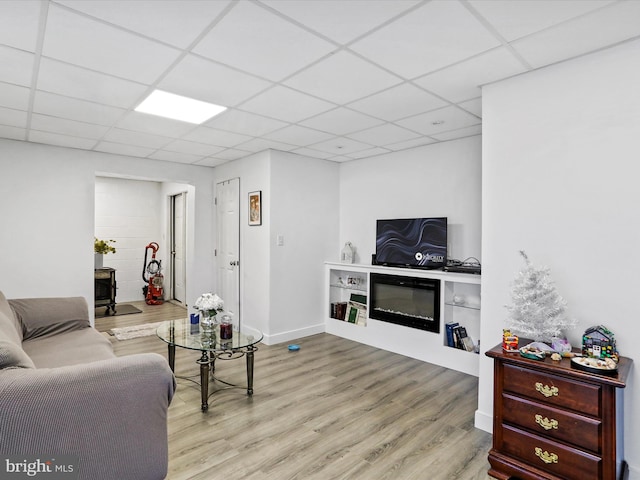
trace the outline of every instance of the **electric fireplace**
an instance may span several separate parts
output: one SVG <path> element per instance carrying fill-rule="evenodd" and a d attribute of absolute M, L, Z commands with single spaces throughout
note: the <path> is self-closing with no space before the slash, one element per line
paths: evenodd
<path fill-rule="evenodd" d="M 440 280 L 415 277 L 370 273 L 370 289 L 371 305 L 369 314 L 370 318 L 418 329 L 439 333 L 440 329 Z"/>

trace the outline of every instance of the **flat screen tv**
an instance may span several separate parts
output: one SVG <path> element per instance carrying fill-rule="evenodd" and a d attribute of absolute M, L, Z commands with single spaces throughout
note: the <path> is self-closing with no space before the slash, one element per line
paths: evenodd
<path fill-rule="evenodd" d="M 376 252 L 375 263 L 390 266 L 431 269 L 441 268 L 446 265 L 447 255 L 447 218 L 442 216 L 437 218 L 422 218 L 377 220 L 376 237 Z"/>

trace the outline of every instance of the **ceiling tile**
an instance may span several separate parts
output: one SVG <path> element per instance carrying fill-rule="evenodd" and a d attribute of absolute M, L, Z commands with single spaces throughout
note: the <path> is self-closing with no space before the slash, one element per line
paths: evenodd
<path fill-rule="evenodd" d="M 277 120 L 233 109 L 229 109 L 223 113 L 206 122 L 205 126 L 242 134 L 256 136 L 260 136 L 288 125 L 287 123 Z"/>
<path fill-rule="evenodd" d="M 481 119 L 452 105 L 444 108 L 398 121 L 397 123 L 410 129 L 428 135 L 436 134 L 442 132 L 461 128 L 482 123 Z"/>
<path fill-rule="evenodd" d="M 169 151 L 186 153 L 199 156 L 208 156 L 223 151 L 225 147 L 221 147 L 178 139 L 166 145 L 163 149 Z"/>
<path fill-rule="evenodd" d="M 0 125 L 0 138 L 4 138 L 18 140 L 25 140 L 27 132 L 26 128 L 21 128 L 12 126 Z"/>
<path fill-rule="evenodd" d="M 346 51 L 341 51 L 324 59 L 287 80 L 285 84 L 296 89 L 336 103 L 342 104 L 350 102 L 400 83 L 401 79 L 358 57 Z"/>
<path fill-rule="evenodd" d="M 348 135 L 349 138 L 359 141 L 367 143 L 371 145 L 380 146 L 395 143 L 412 139 L 420 136 L 420 134 L 413 132 L 392 124 L 385 124 L 373 128 Z"/>
<path fill-rule="evenodd" d="M 89 123 L 93 123 L 101 125 L 111 126 L 124 114 L 126 110 L 83 100 L 67 97 L 51 93 L 36 90 L 33 111 L 39 113 L 45 114 L 61 118 L 66 118 Z"/>
<path fill-rule="evenodd" d="M 255 138 L 239 145 L 239 148 L 252 152 L 259 152 L 268 149 L 272 149 L 284 151 L 289 151 L 296 148 L 296 146 L 277 141 L 264 138 Z"/>
<path fill-rule="evenodd" d="M 109 127 L 91 124 L 39 114 L 33 114 L 31 120 L 31 128 L 41 131 L 61 134 L 71 136 L 75 136 L 88 139 L 100 139 L 108 131 Z"/>
<path fill-rule="evenodd" d="M 411 84 L 406 83 L 387 90 L 355 102 L 350 104 L 349 107 L 388 121 L 394 121 L 398 119 L 414 115 L 446 106 L 446 102 L 438 98 Z"/>
<path fill-rule="evenodd" d="M 93 150 L 109 153 L 137 157 L 146 157 L 156 150 L 153 148 L 148 148 L 137 146 L 110 142 L 102 141 Z"/>
<path fill-rule="evenodd" d="M 397 143 L 385 145 L 385 148 L 394 151 L 407 150 L 405 149 L 414 148 L 420 146 L 426 145 L 437 142 L 436 140 L 429 137 L 420 137 L 415 139 Z"/>
<path fill-rule="evenodd" d="M 539 67 L 570 58 L 632 38 L 640 35 L 640 1 L 628 1 L 617 3 L 611 6 L 581 17 L 566 23 L 559 27 L 552 28 L 517 41 L 512 44 L 516 51 L 522 55 L 533 67 Z"/>
<path fill-rule="evenodd" d="M 30 89 L 26 87 L 0 82 L 0 106 L 27 111 L 29 102 Z"/>
<path fill-rule="evenodd" d="M 483 98 L 479 97 L 474 99 L 459 103 L 458 106 L 462 108 L 479 117 L 482 117 L 482 99 Z"/>
<path fill-rule="evenodd" d="M 32 76 L 34 61 L 34 54 L 8 47 L 0 45 L 0 64 L 2 67 L 0 70 L 0 81 L 20 85 L 27 86 L 31 85 Z"/>
<path fill-rule="evenodd" d="M 192 51 L 223 63 L 274 81 L 279 81 L 334 50 L 334 45 L 318 37 L 251 2 L 237 2 L 234 7 Z"/>
<path fill-rule="evenodd" d="M 481 124 L 472 126 L 440 133 L 431 134 L 432 137 L 442 141 L 451 140 L 476 135 L 480 135 L 482 132 Z"/>
<path fill-rule="evenodd" d="M 27 112 L 25 111 L 12 109 L 8 108 L 0 107 L 0 123 L 1 125 L 17 127 L 21 128 L 25 128 L 27 124 Z"/>
<path fill-rule="evenodd" d="M 195 40 L 198 35 L 230 2 L 221 0 L 212 1 L 192 0 L 181 0 L 177 2 L 150 0 L 57 0 L 57 2 L 71 8 L 158 40 L 183 48 L 187 47 Z"/>
<path fill-rule="evenodd" d="M 51 3 L 49 8 L 45 38 L 42 55 L 117 76 L 150 84 L 176 60 L 180 52 L 176 49 L 158 43 L 75 13 Z"/>
<path fill-rule="evenodd" d="M 516 1 L 492 0 L 469 0 L 470 5 L 484 17 L 507 41 L 511 41 L 557 24 L 612 3 L 612 0 L 590 0 L 586 1 L 564 0 L 520 0 Z"/>
<path fill-rule="evenodd" d="M 296 91 L 286 87 L 276 86 L 244 103 L 241 107 L 244 110 L 293 123 L 318 114 L 333 108 L 333 104 L 324 101 Z"/>
<path fill-rule="evenodd" d="M 306 147 L 298 148 L 291 152 L 294 153 L 305 156 L 314 158 L 325 159 L 334 156 L 333 153 L 323 152 L 318 150 L 314 150 Z"/>
<path fill-rule="evenodd" d="M 194 165 L 202 166 L 207 167 L 214 167 L 225 163 L 229 161 L 229 160 L 213 158 L 214 157 L 207 157 L 196 162 Z"/>
<path fill-rule="evenodd" d="M 497 80 L 506 78 L 526 71 L 525 67 L 505 48 L 499 48 L 462 62 L 414 80 L 415 83 L 440 96 L 454 103 L 481 96 L 480 86 Z"/>
<path fill-rule="evenodd" d="M 329 160 L 337 163 L 341 163 L 353 160 L 353 158 L 349 156 L 340 155 L 336 155 L 329 158 Z"/>
<path fill-rule="evenodd" d="M 147 89 L 144 85 L 113 77 L 49 59 L 41 58 L 37 89 L 49 92 L 86 100 L 107 105 L 128 108 L 133 106 L 142 96 Z"/>
<path fill-rule="evenodd" d="M 170 119 L 134 111 L 130 111 L 121 121 L 118 122 L 117 127 L 124 129 L 142 132 L 176 138 L 181 136 L 194 129 L 195 125 L 193 124 Z"/>
<path fill-rule="evenodd" d="M 288 0 L 262 0 L 262 2 L 327 37 L 341 44 L 347 43 L 371 30 L 418 3 L 418 1 L 396 0 L 351 0 L 347 2 L 341 2 L 321 0 L 309 0 L 302 2 L 296 2 Z"/>
<path fill-rule="evenodd" d="M 385 148 L 378 147 L 353 153 L 348 155 L 351 158 L 355 159 L 359 159 L 371 157 L 391 152 L 392 151 Z"/>
<path fill-rule="evenodd" d="M 467 10 L 459 2 L 447 1 L 432 1 L 414 11 L 412 15 L 401 18 L 353 44 L 350 48 L 385 67 L 408 79 L 414 78 L 472 56 L 500 45 L 499 41 Z"/>
<path fill-rule="evenodd" d="M 202 159 L 203 156 L 177 152 L 163 150 L 159 150 L 149 155 L 148 159 L 149 158 L 159 160 L 179 163 L 190 164 L 194 163 Z"/>
<path fill-rule="evenodd" d="M 252 138 L 249 136 L 215 129 L 202 126 L 199 126 L 191 132 L 185 135 L 182 139 L 196 142 L 223 147 L 233 147 Z"/>
<path fill-rule="evenodd" d="M 212 155 L 212 157 L 222 160 L 227 161 L 243 158 L 252 154 L 252 152 L 236 149 L 230 148 Z"/>
<path fill-rule="evenodd" d="M 333 135 L 313 129 L 308 128 L 296 125 L 292 125 L 266 135 L 265 138 L 285 143 L 290 145 L 303 146 L 329 139 L 333 137 Z"/>
<path fill-rule="evenodd" d="M 120 143 L 156 149 L 162 148 L 172 140 L 169 138 L 155 135 L 116 128 L 112 128 L 104 137 L 104 140 L 109 142 Z"/>
<path fill-rule="evenodd" d="M 375 126 L 384 123 L 383 121 L 349 109 L 340 107 L 305 120 L 301 124 L 306 126 L 338 135 L 343 135 Z"/>
<path fill-rule="evenodd" d="M 188 55 L 158 84 L 159 89 L 228 107 L 234 106 L 272 85 L 272 83 L 213 62 L 209 60 L 193 55 Z"/>
<path fill-rule="evenodd" d="M 27 139 L 31 142 L 74 148 L 89 150 L 96 144 L 95 140 L 70 136 L 62 135 L 61 134 L 31 130 Z"/>
<path fill-rule="evenodd" d="M 332 153 L 336 155 L 346 155 L 363 150 L 370 149 L 372 145 L 363 143 L 344 137 L 338 137 L 318 143 L 311 146 L 312 150 L 318 150 L 329 153 Z"/>
<path fill-rule="evenodd" d="M 42 2 L 18 0 L 4 0 L 0 2 L 0 43 L 31 52 L 35 52 L 38 32 L 39 19 Z"/>

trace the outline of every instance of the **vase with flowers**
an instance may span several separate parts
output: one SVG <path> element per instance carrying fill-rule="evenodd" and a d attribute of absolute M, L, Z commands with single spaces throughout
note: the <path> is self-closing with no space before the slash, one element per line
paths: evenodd
<path fill-rule="evenodd" d="M 114 240 L 101 240 L 94 236 L 94 269 L 103 268 L 103 255 L 110 253 L 116 253 L 115 247 L 111 244 L 117 242 Z"/>
<path fill-rule="evenodd" d="M 209 332 L 213 331 L 216 321 L 216 315 L 223 310 L 224 302 L 217 294 L 209 293 L 203 293 L 196 301 L 194 305 L 195 308 L 200 311 L 200 324 L 203 332 Z"/>

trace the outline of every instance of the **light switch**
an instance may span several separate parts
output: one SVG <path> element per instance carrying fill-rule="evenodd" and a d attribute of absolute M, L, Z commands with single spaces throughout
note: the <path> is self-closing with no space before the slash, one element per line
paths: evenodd
<path fill-rule="evenodd" d="M 277 235 L 276 244 L 278 246 L 283 246 L 284 244 L 284 236 L 280 234 Z"/>

